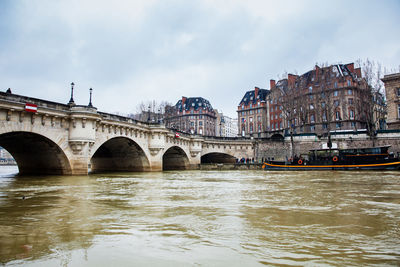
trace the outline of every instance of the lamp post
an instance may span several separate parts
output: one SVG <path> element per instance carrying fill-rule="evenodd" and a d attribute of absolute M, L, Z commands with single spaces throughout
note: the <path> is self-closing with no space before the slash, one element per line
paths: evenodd
<path fill-rule="evenodd" d="M 148 122 L 150 122 L 150 104 L 148 107 Z"/>
<path fill-rule="evenodd" d="M 89 105 L 87 106 L 92 107 L 93 107 L 92 102 L 92 93 L 93 89 L 91 88 L 89 89 L 90 93 Z"/>
<path fill-rule="evenodd" d="M 68 103 L 68 105 L 75 105 L 75 103 L 73 99 L 73 92 L 74 88 L 74 84 L 72 81 L 71 86 L 71 97 Z"/>

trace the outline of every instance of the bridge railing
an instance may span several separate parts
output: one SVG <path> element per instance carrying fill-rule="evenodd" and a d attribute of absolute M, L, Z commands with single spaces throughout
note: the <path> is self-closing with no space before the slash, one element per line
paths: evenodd
<path fill-rule="evenodd" d="M 154 122 L 148 122 L 140 121 L 130 117 L 114 114 L 102 112 L 99 112 L 98 110 L 98 114 L 102 116 L 103 120 L 104 119 L 123 122 L 135 124 L 145 126 L 160 126 L 161 124 L 162 123 Z"/>
<path fill-rule="evenodd" d="M 39 107 L 41 107 L 53 109 L 65 111 L 69 111 L 69 107 L 68 105 L 50 101 L 35 98 L 13 94 L 2 92 L 0 92 L 0 99 L 16 103 L 25 104 L 25 103 L 29 103 L 37 105 Z"/>

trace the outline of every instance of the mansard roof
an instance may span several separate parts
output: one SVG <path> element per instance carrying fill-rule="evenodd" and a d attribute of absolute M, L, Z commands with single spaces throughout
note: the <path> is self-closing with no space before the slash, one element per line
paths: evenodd
<path fill-rule="evenodd" d="M 315 83 L 316 76 L 325 76 L 325 79 L 329 80 L 336 79 L 340 77 L 351 77 L 356 80 L 357 76 L 355 71 L 351 72 L 348 66 L 353 63 L 348 64 L 335 64 L 325 67 L 320 67 L 316 66 L 316 68 L 305 73 L 301 75 L 292 75 L 292 77 L 295 76 L 293 85 L 298 88 L 298 86 L 303 87 L 311 85 Z M 276 83 L 276 87 L 282 90 L 286 91 L 288 88 L 288 79 L 287 78 L 280 80 Z"/>
<path fill-rule="evenodd" d="M 245 104 L 243 105 L 248 105 L 249 103 L 256 104 L 258 100 L 262 101 L 266 101 L 267 97 L 270 93 L 270 91 L 266 89 L 258 89 L 258 93 L 256 98 L 255 95 L 255 90 L 247 91 L 243 97 L 239 105 Z"/>
<path fill-rule="evenodd" d="M 194 109 L 195 110 L 201 109 L 206 110 L 210 112 L 214 111 L 213 107 L 212 106 L 208 100 L 201 97 L 189 97 L 187 98 L 186 98 L 183 105 L 182 104 L 182 99 L 177 102 L 175 106 L 175 108 L 179 110 L 179 111 L 186 110 Z"/>

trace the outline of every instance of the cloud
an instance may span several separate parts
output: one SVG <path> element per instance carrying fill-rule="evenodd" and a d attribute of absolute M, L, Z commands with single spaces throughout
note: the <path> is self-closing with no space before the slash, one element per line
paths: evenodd
<path fill-rule="evenodd" d="M 0 6 L 0 77 L 3 89 L 10 87 L 17 93 L 62 102 L 69 101 L 69 85 L 73 80 L 76 85 L 76 103 L 87 104 L 89 87 L 94 87 L 94 103 L 100 110 L 125 113 L 133 112 L 140 102 L 155 99 L 159 101 L 164 100 L 174 103 L 182 96 L 201 96 L 209 99 L 212 105 L 232 117 L 236 116 L 237 105 L 245 92 L 257 86 L 268 89 L 268 79 L 275 79 L 285 71 L 303 73 L 312 68 L 316 62 L 349 62 L 368 57 L 381 62 L 388 68 L 396 68 L 400 63 L 399 1 L 376 2 L 356 1 L 342 1 L 326 2 L 310 0 L 302 1 L 241 1 L 237 0 L 173 1 L 128 1 L 84 0 L 55 1 L 45 0 L 37 2 L 26 1 L 1 1 Z"/>

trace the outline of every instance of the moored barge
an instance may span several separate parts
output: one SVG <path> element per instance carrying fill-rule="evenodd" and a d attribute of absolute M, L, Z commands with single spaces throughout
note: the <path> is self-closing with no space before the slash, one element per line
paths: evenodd
<path fill-rule="evenodd" d="M 381 147 L 358 148 L 344 149 L 323 149 L 311 150 L 308 154 L 297 157 L 297 156 L 286 161 L 268 161 L 263 164 L 263 169 L 266 170 L 400 170 L 400 161 L 399 156 L 389 152 L 389 146 L 383 146 Z"/>

